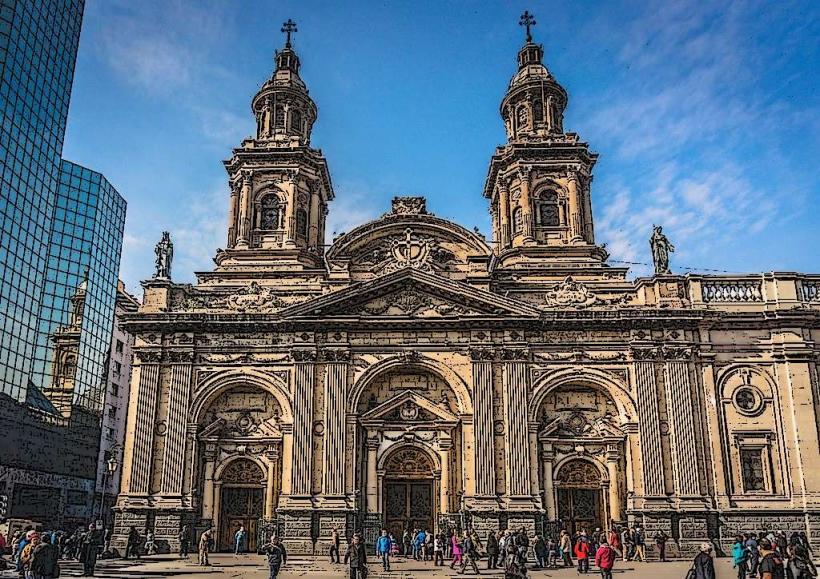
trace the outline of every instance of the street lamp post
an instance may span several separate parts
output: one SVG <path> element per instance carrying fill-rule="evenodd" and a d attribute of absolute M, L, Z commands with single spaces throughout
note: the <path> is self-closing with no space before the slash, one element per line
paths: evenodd
<path fill-rule="evenodd" d="M 105 460 L 105 468 L 103 472 L 102 483 L 102 488 L 100 505 L 99 518 L 105 523 L 104 519 L 105 513 L 105 506 L 106 492 L 108 481 L 115 473 L 119 465 L 116 455 L 116 451 L 119 445 L 114 445 L 105 452 L 104 456 L 108 456 Z"/>

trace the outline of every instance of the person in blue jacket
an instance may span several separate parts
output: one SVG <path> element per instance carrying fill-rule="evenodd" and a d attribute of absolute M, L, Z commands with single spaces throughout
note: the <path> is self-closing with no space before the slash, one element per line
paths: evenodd
<path fill-rule="evenodd" d="M 386 571 L 390 571 L 390 562 L 389 558 L 392 545 L 391 540 L 386 529 L 382 529 L 381 536 L 377 539 L 376 546 L 376 554 L 381 558 L 384 570 Z"/>
<path fill-rule="evenodd" d="M 417 534 L 415 538 L 414 550 L 416 560 L 420 559 L 425 541 L 426 535 L 424 531 L 420 529 Z"/>

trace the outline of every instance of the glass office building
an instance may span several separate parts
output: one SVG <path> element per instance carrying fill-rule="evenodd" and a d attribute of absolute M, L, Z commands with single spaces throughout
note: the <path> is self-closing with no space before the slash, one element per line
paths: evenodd
<path fill-rule="evenodd" d="M 60 163 L 84 6 L 83 0 L 0 0 L 0 200 L 0 392 L 18 402 L 38 399 L 29 393 L 38 338 L 38 320 L 46 277 L 50 239 L 60 172 Z"/>
<path fill-rule="evenodd" d="M 95 414 L 101 413 L 107 378 L 106 365 L 112 332 L 116 293 L 126 209 L 126 202 L 102 174 L 63 159 L 60 173 L 47 260 L 47 268 L 39 315 L 37 343 L 33 368 L 33 384 L 46 393 L 58 377 L 55 373 L 56 339 L 62 330 L 72 325 L 76 298 L 82 293 L 82 312 L 78 320 L 76 367 L 72 371 L 73 405 Z"/>

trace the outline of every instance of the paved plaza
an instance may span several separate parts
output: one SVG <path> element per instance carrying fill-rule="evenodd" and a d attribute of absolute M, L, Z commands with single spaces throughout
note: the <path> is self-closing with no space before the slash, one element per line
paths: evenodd
<path fill-rule="evenodd" d="M 265 560 L 262 556 L 252 555 L 239 556 L 219 554 L 211 557 L 212 567 L 198 567 L 193 557 L 186 561 L 168 556 L 149 557 L 136 562 L 119 559 L 99 561 L 96 576 L 111 579 L 153 579 L 171 577 L 178 579 L 225 579 L 230 578 L 265 579 L 269 577 Z M 382 572 L 380 566 L 375 561 L 370 566 L 370 579 L 396 579 L 461 577 L 448 567 L 436 568 L 430 563 L 409 561 L 399 558 L 393 562 L 393 570 L 389 573 Z M 642 579 L 683 579 L 689 566 L 689 562 L 651 563 L 618 563 L 615 569 L 615 577 Z M 314 579 L 347 578 L 345 565 L 330 565 L 324 560 L 293 558 L 283 569 L 279 576 L 280 579 L 303 577 Z M 562 569 L 552 570 L 532 570 L 529 574 L 534 578 L 571 578 L 579 577 L 575 569 Z M 728 558 L 716 560 L 717 579 L 733 579 L 737 576 Z M 81 565 L 75 562 L 63 562 L 63 577 L 80 577 Z M 481 576 L 503 578 L 502 571 L 487 571 L 481 568 Z M 17 577 L 14 572 L 4 572 L 0 577 Z M 600 577 L 594 566 L 589 577 Z"/>

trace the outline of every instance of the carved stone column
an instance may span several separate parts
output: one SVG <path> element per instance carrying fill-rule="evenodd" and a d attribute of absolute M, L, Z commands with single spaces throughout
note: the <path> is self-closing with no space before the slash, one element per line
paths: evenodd
<path fill-rule="evenodd" d="M 520 193 L 520 201 L 522 210 L 523 224 L 522 232 L 523 234 L 523 242 L 531 242 L 533 239 L 532 222 L 533 224 L 532 211 L 532 202 L 530 189 L 531 167 L 527 166 L 519 167 Z"/>
<path fill-rule="evenodd" d="M 281 482 L 282 486 L 281 493 L 284 497 L 289 497 L 292 493 L 293 467 L 293 425 L 289 424 L 282 424 L 281 429 L 283 434 L 282 445 L 282 463 Z"/>
<path fill-rule="evenodd" d="M 529 379 L 528 364 L 525 360 L 528 354 L 525 350 L 509 350 L 504 352 L 503 382 L 504 400 L 506 419 L 505 423 L 506 437 L 507 491 L 511 506 L 516 503 L 532 507 L 530 458 L 527 415 L 528 403 Z"/>
<path fill-rule="evenodd" d="M 213 444 L 208 444 L 205 449 L 204 454 L 204 480 L 202 502 L 202 516 L 204 519 L 213 520 L 214 516 L 215 502 L 214 477 L 216 450 Z"/>
<path fill-rule="evenodd" d="M 323 492 L 326 498 L 334 498 L 343 499 L 345 492 L 346 446 L 345 442 L 346 428 L 345 412 L 346 408 L 349 352 L 342 350 L 327 350 L 322 352 L 323 359 L 327 362 L 325 366 L 325 396 L 324 423 L 325 427 Z"/>
<path fill-rule="evenodd" d="M 295 172 L 290 172 L 285 178 L 283 185 L 286 195 L 287 201 L 285 209 L 285 232 L 284 241 L 286 246 L 291 247 L 295 247 L 296 243 L 296 225 L 295 221 L 297 198 L 297 180 Z"/>
<path fill-rule="evenodd" d="M 695 434 L 695 408 L 692 402 L 693 398 L 690 369 L 688 360 L 691 356 L 691 348 L 663 347 L 663 355 L 666 360 L 665 367 L 665 379 L 668 414 L 670 422 L 670 440 L 672 452 L 675 492 L 681 497 L 700 498 L 700 473 Z"/>
<path fill-rule="evenodd" d="M 619 453 L 610 450 L 607 454 L 606 462 L 609 479 L 609 498 L 610 518 L 615 521 L 620 521 L 622 516 L 619 487 L 620 488 L 618 465 L 620 457 Z"/>
<path fill-rule="evenodd" d="M 309 228 L 308 243 L 309 247 L 318 248 L 318 238 L 320 215 L 319 182 L 311 183 L 310 190 L 310 205 Z"/>
<path fill-rule="evenodd" d="M 291 492 L 294 497 L 309 499 L 312 493 L 313 451 L 313 433 L 314 411 L 313 401 L 314 389 L 316 352 L 312 350 L 293 351 L 295 363 L 294 389 L 293 396 L 294 400 L 293 449 L 292 485 Z"/>
<path fill-rule="evenodd" d="M 253 171 L 243 170 L 241 173 L 242 183 L 239 202 L 239 208 L 238 235 L 236 245 L 239 248 L 249 248 L 251 214 Z"/>
<path fill-rule="evenodd" d="M 509 247 L 511 239 L 510 232 L 510 213 L 509 186 L 503 182 L 498 184 L 499 190 L 499 201 L 498 205 L 500 228 L 500 249 L 505 249 Z"/>
<path fill-rule="evenodd" d="M 168 395 L 167 412 L 167 428 L 162 468 L 161 489 L 163 495 L 181 496 L 185 463 L 186 431 L 186 421 L 188 413 L 188 405 L 191 386 L 192 363 L 193 357 L 192 352 L 168 352 L 171 363 L 171 376 Z"/>
<path fill-rule="evenodd" d="M 551 445 L 545 445 L 545 449 L 541 454 L 541 459 L 543 466 L 543 482 L 545 507 L 548 520 L 553 521 L 557 520 L 557 512 L 555 499 L 554 480 L 554 475 L 553 466 L 555 458 L 555 454 Z"/>
<path fill-rule="evenodd" d="M 452 441 L 449 439 L 440 439 L 438 443 L 441 466 L 440 499 L 440 510 L 442 514 L 451 513 L 451 507 L 449 498 L 451 490 L 450 487 L 450 453 L 452 446 Z"/>
<path fill-rule="evenodd" d="M 229 223 L 227 246 L 232 249 L 235 245 L 237 240 L 237 233 L 238 225 L 237 221 L 239 209 L 239 192 L 241 187 L 238 181 L 232 181 L 230 184 L 231 194 L 230 192 L 228 225 Z"/>
<path fill-rule="evenodd" d="M 568 180 L 567 184 L 568 192 L 568 211 L 569 239 L 583 239 L 583 223 L 581 213 L 581 204 L 579 182 L 579 177 L 575 171 L 570 170 L 568 173 Z"/>
<path fill-rule="evenodd" d="M 495 499 L 496 493 L 494 443 L 493 420 L 493 363 L 494 351 L 489 348 L 473 348 L 471 352 L 474 402 L 474 421 L 475 451 L 474 460 L 476 493 L 478 497 Z"/>
<path fill-rule="evenodd" d="M 378 496 L 377 452 L 379 447 L 379 441 L 375 433 L 369 432 L 366 444 L 368 453 L 367 456 L 367 485 L 366 489 L 367 495 L 367 509 L 368 513 L 379 513 Z"/>
<path fill-rule="evenodd" d="M 137 352 L 136 357 L 140 362 L 138 366 L 139 378 L 136 413 L 137 419 L 134 425 L 132 442 L 133 446 L 129 494 L 135 495 L 147 495 L 150 491 L 150 485 L 152 473 L 154 430 L 156 415 L 156 405 L 160 379 L 160 364 L 161 356 L 159 352 Z"/>
<path fill-rule="evenodd" d="M 267 462 L 267 474 L 265 498 L 265 519 L 273 519 L 275 511 L 276 496 L 275 492 L 276 486 L 276 469 L 279 457 L 279 453 L 277 447 L 272 447 L 264 454 Z"/>
<path fill-rule="evenodd" d="M 665 497 L 665 491 L 663 457 L 660 435 L 658 392 L 655 370 L 655 361 L 659 354 L 657 348 L 642 348 L 631 351 L 635 360 L 636 392 L 636 398 L 638 414 L 641 457 L 643 472 L 644 492 L 647 497 Z"/>

